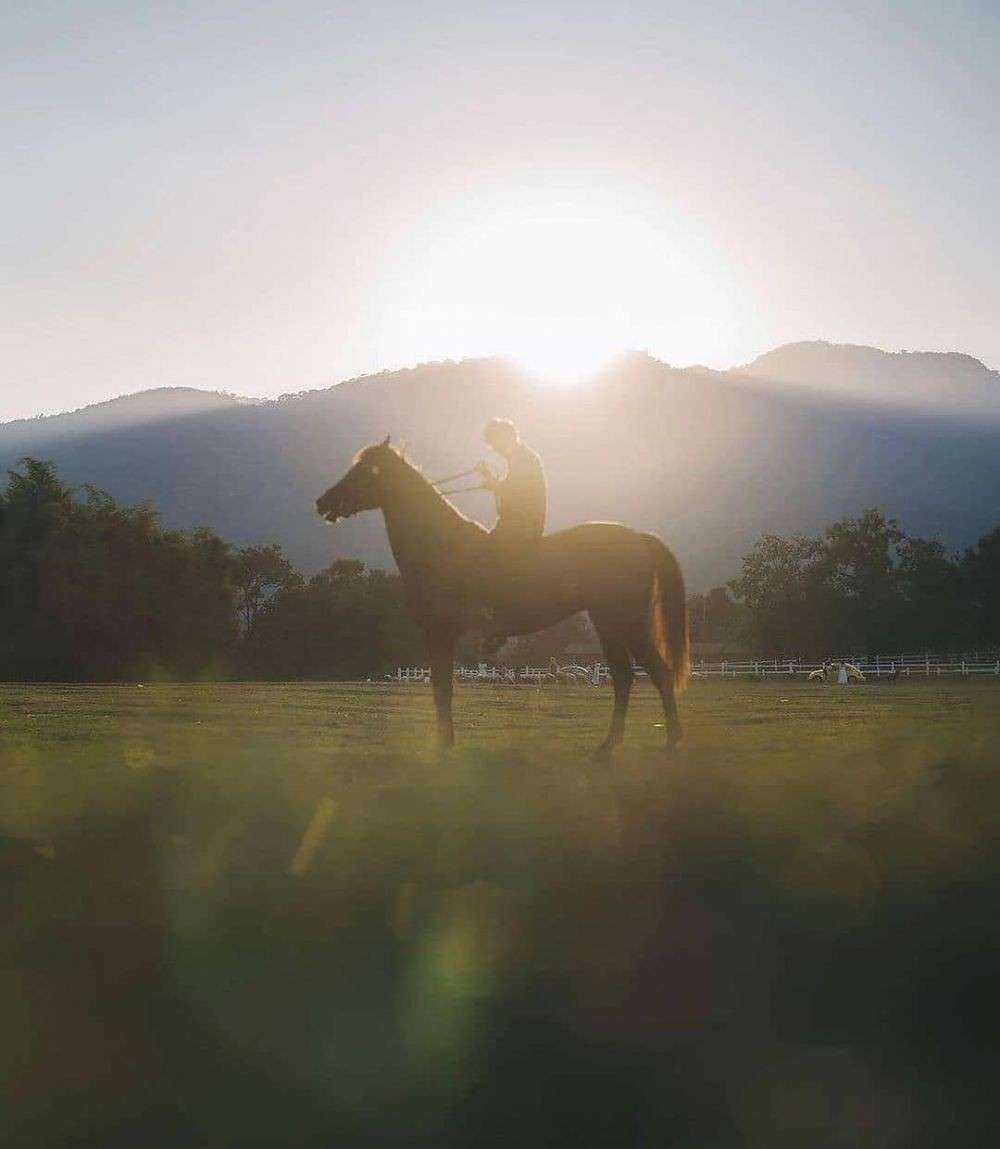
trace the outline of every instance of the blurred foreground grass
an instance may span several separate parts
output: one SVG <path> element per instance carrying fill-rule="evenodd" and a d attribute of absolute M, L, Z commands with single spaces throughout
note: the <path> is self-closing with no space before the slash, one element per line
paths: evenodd
<path fill-rule="evenodd" d="M 456 692 L 460 746 L 443 762 L 431 752 L 432 705 L 427 687 L 367 685 L 162 685 L 107 687 L 0 687 L 0 1104 L 0 1134 L 16 1145 L 416 1145 L 885 1146 L 993 1144 L 1000 1129 L 995 1094 L 1000 964 L 1000 688 L 990 683 L 829 686 L 697 682 L 681 703 L 688 739 L 676 758 L 663 757 L 659 707 L 650 689 L 636 689 L 626 743 L 610 768 L 591 765 L 585 754 L 604 734 L 611 699 L 608 689 L 465 687 Z"/>

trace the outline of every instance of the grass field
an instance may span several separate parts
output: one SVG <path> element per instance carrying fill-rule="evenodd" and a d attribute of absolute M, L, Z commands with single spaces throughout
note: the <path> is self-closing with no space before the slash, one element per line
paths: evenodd
<path fill-rule="evenodd" d="M 635 691 L 626 742 L 609 768 L 586 759 L 607 728 L 609 689 L 460 686 L 455 697 L 460 745 L 444 761 L 431 752 L 432 703 L 426 686 L 330 685 L 0 686 L 0 1077 L 10 1145 L 350 1145 L 949 1146 L 993 1144 L 1000 1129 L 995 1093 L 1000 965 L 1000 685 L 957 682 L 834 687 L 793 683 L 695 683 L 681 702 L 687 741 L 673 759 L 663 755 L 659 706 L 648 687 Z"/>

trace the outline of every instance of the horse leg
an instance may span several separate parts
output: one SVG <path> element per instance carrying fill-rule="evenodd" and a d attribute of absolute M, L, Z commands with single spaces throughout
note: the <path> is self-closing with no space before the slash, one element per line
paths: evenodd
<path fill-rule="evenodd" d="M 454 729 L 452 715 L 452 701 L 454 682 L 454 658 L 455 638 L 450 635 L 446 637 L 436 636 L 428 641 L 429 649 L 432 685 L 437 721 L 437 742 L 440 749 L 446 749 L 454 744 Z"/>
<path fill-rule="evenodd" d="M 608 760 L 613 750 L 623 739 L 626 713 L 633 677 L 628 649 L 623 639 L 618 634 L 610 634 L 597 627 L 612 678 L 615 700 L 609 732 L 607 737 L 594 752 L 594 758 L 598 760 Z"/>
<path fill-rule="evenodd" d="M 672 751 L 683 736 L 675 697 L 673 670 L 666 663 L 646 634 L 629 643 L 630 650 L 638 663 L 643 666 L 660 694 L 665 718 L 668 751 Z"/>

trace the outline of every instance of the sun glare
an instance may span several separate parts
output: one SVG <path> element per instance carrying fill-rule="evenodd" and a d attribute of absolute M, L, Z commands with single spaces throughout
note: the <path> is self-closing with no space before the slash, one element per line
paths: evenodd
<path fill-rule="evenodd" d="M 428 223 L 394 255 L 381 338 L 385 349 L 397 342 L 397 362 L 494 354 L 510 355 L 547 381 L 573 381 L 590 373 L 618 352 L 641 347 L 675 363 L 704 361 L 724 352 L 731 307 L 727 278 L 712 247 L 694 227 L 671 217 L 666 207 L 639 202 L 633 197 L 591 193 L 557 194 L 526 194 L 491 203 L 466 205 Z"/>

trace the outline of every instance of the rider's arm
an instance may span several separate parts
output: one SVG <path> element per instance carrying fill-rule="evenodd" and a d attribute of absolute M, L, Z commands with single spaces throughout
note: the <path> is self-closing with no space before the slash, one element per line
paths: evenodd
<path fill-rule="evenodd" d="M 481 462 L 476 469 L 482 480 L 482 487 L 492 491 L 497 494 L 501 485 L 501 480 L 487 463 Z"/>

